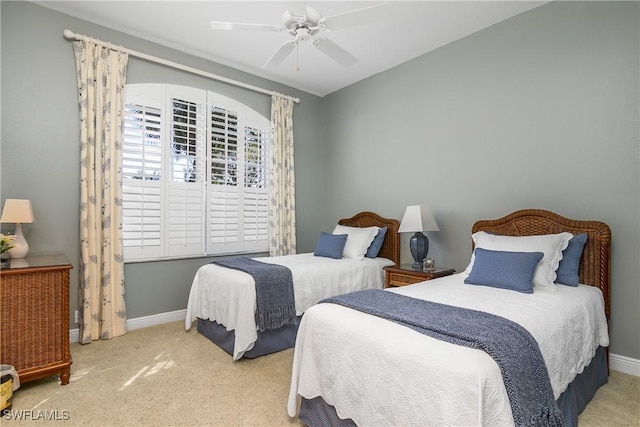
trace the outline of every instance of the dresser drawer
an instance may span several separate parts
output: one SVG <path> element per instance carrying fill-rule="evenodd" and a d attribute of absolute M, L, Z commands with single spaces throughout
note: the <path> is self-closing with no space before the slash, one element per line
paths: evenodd
<path fill-rule="evenodd" d="M 398 273 L 389 273 L 389 286 L 403 286 L 412 284 L 420 282 L 427 280 L 427 279 L 423 277 L 419 277 Z"/>
<path fill-rule="evenodd" d="M 405 265 L 398 267 L 392 266 L 384 268 L 385 272 L 385 287 L 390 287 L 405 286 L 453 274 L 456 270 L 447 268 L 439 268 L 432 271 L 415 270 L 409 265 Z"/>

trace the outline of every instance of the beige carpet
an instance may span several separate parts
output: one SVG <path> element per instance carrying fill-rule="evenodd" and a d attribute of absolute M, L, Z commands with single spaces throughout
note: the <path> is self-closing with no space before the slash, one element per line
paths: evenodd
<path fill-rule="evenodd" d="M 133 331 L 124 336 L 107 341 L 99 341 L 86 345 L 72 344 L 71 349 L 73 360 L 71 380 L 67 386 L 59 386 L 57 376 L 25 384 L 14 394 L 13 410 L 23 414 L 28 420 L 1 419 L 2 426 L 90 425 L 101 426 L 302 426 L 299 420 L 289 418 L 286 411 L 291 365 L 293 353 L 291 349 L 256 359 L 233 362 L 230 356 L 194 330 L 185 333 L 182 321 Z M 640 426 L 640 378 L 612 371 L 609 383 L 600 389 L 579 420 L 581 426 Z"/>

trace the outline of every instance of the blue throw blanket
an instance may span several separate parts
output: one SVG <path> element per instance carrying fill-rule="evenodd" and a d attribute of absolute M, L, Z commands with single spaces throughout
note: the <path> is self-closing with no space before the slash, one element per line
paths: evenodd
<path fill-rule="evenodd" d="M 286 325 L 293 325 L 297 323 L 292 275 L 290 270 L 286 267 L 278 265 L 260 262 L 247 257 L 239 257 L 210 262 L 214 264 L 245 272 L 252 276 L 255 282 L 257 306 L 256 313 L 256 324 L 261 332 L 270 329 L 276 329 Z"/>
<path fill-rule="evenodd" d="M 456 307 L 413 298 L 387 291 L 374 289 L 359 291 L 326 299 L 321 302 L 338 304 L 394 321 L 424 334 L 447 342 L 483 350 L 495 360 L 502 373 L 514 420 L 516 426 L 563 426 L 564 422 L 554 397 L 547 369 L 536 341 L 523 327 L 507 319 L 484 312 Z"/>

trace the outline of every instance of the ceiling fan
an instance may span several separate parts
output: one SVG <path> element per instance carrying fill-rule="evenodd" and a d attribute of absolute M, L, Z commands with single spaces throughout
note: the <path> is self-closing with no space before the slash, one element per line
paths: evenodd
<path fill-rule="evenodd" d="M 356 57 L 324 36 L 323 33 L 361 25 L 376 21 L 389 14 L 390 8 L 389 3 L 383 3 L 324 17 L 316 10 L 305 3 L 291 1 L 289 10 L 285 11 L 282 18 L 282 25 L 240 23 L 212 21 L 210 25 L 213 30 L 221 30 L 260 31 L 275 32 L 287 32 L 292 35 L 293 39 L 286 41 L 269 59 L 262 67 L 265 68 L 280 65 L 300 43 L 310 41 L 314 47 L 338 63 L 346 67 L 353 65 L 358 61 Z"/>

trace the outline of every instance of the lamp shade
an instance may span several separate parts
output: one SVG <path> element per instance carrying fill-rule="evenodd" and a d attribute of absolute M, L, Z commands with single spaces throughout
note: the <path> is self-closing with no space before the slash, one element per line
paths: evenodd
<path fill-rule="evenodd" d="M 32 207 L 30 200 L 22 199 L 6 199 L 0 220 L 3 223 L 14 223 L 18 224 L 25 223 L 30 223 L 34 222 L 34 217 Z"/>
<path fill-rule="evenodd" d="M 408 206 L 406 209 L 399 228 L 399 232 L 411 232 L 434 231 L 439 231 L 439 228 L 430 210 L 427 206 L 415 205 L 413 206 Z"/>

